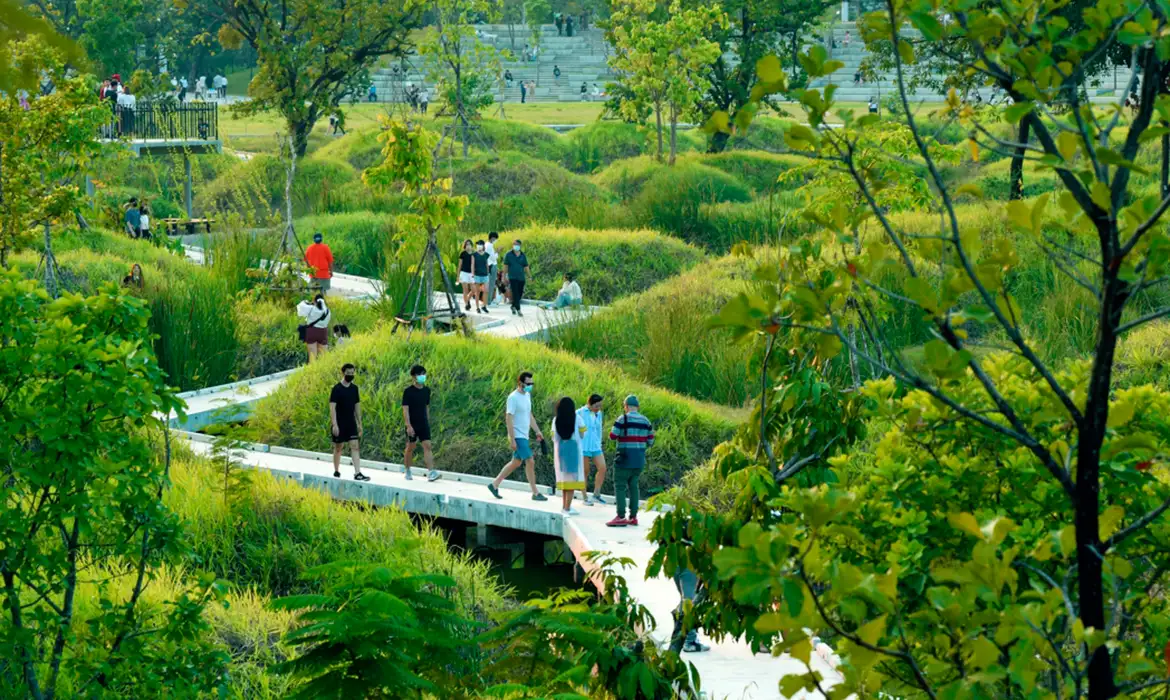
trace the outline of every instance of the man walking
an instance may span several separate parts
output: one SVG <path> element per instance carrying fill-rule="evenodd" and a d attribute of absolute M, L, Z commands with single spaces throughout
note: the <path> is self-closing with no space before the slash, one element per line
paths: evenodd
<path fill-rule="evenodd" d="M 498 499 L 502 498 L 498 486 L 521 464 L 525 464 L 526 474 L 532 493 L 532 501 L 547 501 L 547 497 L 538 492 L 535 480 L 535 467 L 534 458 L 529 439 L 530 431 L 536 431 L 537 441 L 543 441 L 544 437 L 532 414 L 531 403 L 531 394 L 534 384 L 532 372 L 525 371 L 518 374 L 517 387 L 509 396 L 506 403 L 506 425 L 509 437 L 509 443 L 513 454 L 512 458 L 488 487 L 493 496 Z"/>
<path fill-rule="evenodd" d="M 406 434 L 406 446 L 404 460 L 404 471 L 406 480 L 412 480 L 412 463 L 416 445 L 421 444 L 424 455 L 424 462 L 427 469 L 427 479 L 432 482 L 440 478 L 439 472 L 435 469 L 431 441 L 431 431 L 429 421 L 430 388 L 425 386 L 427 379 L 426 369 L 420 365 L 414 365 L 410 371 L 412 382 L 403 392 L 402 405 Z"/>
<path fill-rule="evenodd" d="M 323 234 L 319 232 L 313 234 L 313 243 L 305 251 L 305 260 L 312 269 L 311 278 L 311 285 L 319 288 L 323 294 L 330 290 L 332 273 L 331 268 L 334 259 L 330 247 L 323 243 Z"/>
<path fill-rule="evenodd" d="M 489 278 L 488 305 L 494 305 L 497 292 L 499 255 L 495 248 L 495 244 L 499 237 L 498 232 L 492 231 L 489 234 L 485 249 L 488 254 L 488 274 Z"/>
<path fill-rule="evenodd" d="M 693 627 L 683 633 L 686 603 L 689 601 L 693 607 L 703 600 L 705 591 L 701 588 L 697 576 L 693 571 L 684 568 L 674 575 L 673 580 L 680 595 L 680 603 L 673 612 L 674 629 L 671 636 L 670 649 L 675 652 L 699 653 L 709 651 L 710 647 L 698 642 L 697 628 Z"/>
<path fill-rule="evenodd" d="M 333 387 L 330 395 L 329 406 L 332 430 L 334 477 L 340 478 L 340 463 L 343 446 L 348 443 L 356 481 L 369 481 L 371 478 L 361 473 L 359 447 L 362 430 L 360 398 L 358 387 L 353 382 L 355 375 L 355 365 L 347 363 L 342 366 L 342 380 Z"/>
<path fill-rule="evenodd" d="M 139 239 L 141 232 L 141 213 L 136 196 L 132 197 L 128 202 L 125 214 L 125 221 L 128 235 L 132 238 Z"/>
<path fill-rule="evenodd" d="M 610 434 L 610 439 L 617 442 L 617 454 L 614 467 L 615 497 L 617 508 L 617 516 L 606 524 L 611 527 L 638 526 L 637 513 L 639 498 L 639 479 L 646 460 L 646 450 L 654 444 L 655 434 L 653 424 L 638 411 L 640 407 L 638 398 L 634 395 L 628 395 L 623 404 L 624 415 L 617 420 Z M 627 493 L 629 498 L 629 516 L 627 519 Z"/>
<path fill-rule="evenodd" d="M 513 243 L 512 250 L 507 253 L 504 259 L 504 264 L 507 269 L 511 298 L 511 307 L 513 315 L 523 316 L 521 309 L 521 302 L 529 269 L 527 258 L 522 249 L 522 243 L 520 239 L 516 239 Z"/>

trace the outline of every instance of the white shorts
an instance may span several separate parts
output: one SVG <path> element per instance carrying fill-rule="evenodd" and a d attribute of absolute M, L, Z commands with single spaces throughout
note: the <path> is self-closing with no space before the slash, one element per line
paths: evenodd
<path fill-rule="evenodd" d="M 458 276 L 458 280 L 461 285 L 470 285 L 475 283 L 474 277 L 472 273 L 466 272 L 461 271 Z"/>

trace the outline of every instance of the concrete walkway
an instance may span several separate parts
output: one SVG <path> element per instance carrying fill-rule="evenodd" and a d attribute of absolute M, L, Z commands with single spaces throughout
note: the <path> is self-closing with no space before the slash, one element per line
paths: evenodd
<path fill-rule="evenodd" d="M 645 579 L 644 573 L 655 546 L 645 538 L 657 515 L 651 512 L 639 513 L 639 527 L 609 528 L 604 523 L 614 516 L 613 506 L 585 506 L 579 501 L 574 502 L 581 515 L 566 517 L 561 514 L 559 497 L 551 496 L 547 502 L 532 502 L 526 482 L 505 480 L 499 501 L 486 490 L 487 477 L 445 472 L 440 480 L 429 484 L 417 466 L 414 481 L 405 481 L 401 465 L 363 460 L 363 470 L 372 480 L 364 483 L 353 480 L 348 458 L 344 458 L 341 478 L 332 477 L 331 455 L 254 444 L 242 457 L 243 463 L 324 491 L 337 499 L 400 507 L 409 512 L 562 537 L 587 572 L 592 568 L 583 553 L 600 550 L 634 560 L 635 568 L 623 572 L 633 596 L 648 608 L 657 625 L 648 634 L 659 647 L 668 644 L 673 627 L 672 612 L 681 598 L 670 579 Z M 753 655 L 746 644 L 735 640 L 712 641 L 699 636 L 712 647 L 709 652 L 685 655 L 699 670 L 706 699 L 779 700 L 778 682 L 784 675 L 803 672 L 803 663 L 785 655 L 774 659 L 770 654 Z M 209 437 L 180 432 L 196 454 L 210 454 L 211 446 Z M 814 653 L 812 663 L 830 685 L 841 678 L 828 662 Z M 793 698 L 820 697 L 801 693 Z"/>

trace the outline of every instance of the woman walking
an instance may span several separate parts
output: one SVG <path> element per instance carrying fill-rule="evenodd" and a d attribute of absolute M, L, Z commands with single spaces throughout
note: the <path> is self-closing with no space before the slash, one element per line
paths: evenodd
<path fill-rule="evenodd" d="M 307 349 L 308 359 L 310 363 L 327 349 L 329 323 L 331 319 L 331 314 L 322 294 L 317 294 L 311 304 L 308 300 L 298 303 L 297 312 L 299 316 L 305 319 L 305 323 L 299 327 L 303 329 L 302 337 Z"/>
<path fill-rule="evenodd" d="M 552 423 L 552 430 L 554 449 L 554 459 L 557 487 L 562 493 L 563 515 L 578 515 L 579 511 L 572 508 L 572 500 L 575 491 L 585 489 L 582 437 L 583 427 L 577 414 L 575 404 L 571 398 L 563 397 L 557 404 L 555 416 Z"/>
<path fill-rule="evenodd" d="M 459 271 L 458 280 L 461 286 L 463 299 L 466 311 L 471 311 L 470 300 L 475 291 L 475 279 L 473 273 L 473 245 L 471 239 L 464 240 L 462 250 L 459 256 Z"/>
<path fill-rule="evenodd" d="M 579 431 L 582 436 L 582 445 L 585 464 L 583 478 L 586 483 L 583 493 L 587 492 L 588 473 L 591 465 L 595 468 L 596 472 L 593 495 L 588 495 L 585 501 L 586 505 L 605 504 L 601 494 L 607 471 L 607 465 L 602 443 L 604 426 L 603 408 L 603 397 L 595 393 L 589 397 L 587 406 L 580 408 L 577 412 L 580 426 Z"/>

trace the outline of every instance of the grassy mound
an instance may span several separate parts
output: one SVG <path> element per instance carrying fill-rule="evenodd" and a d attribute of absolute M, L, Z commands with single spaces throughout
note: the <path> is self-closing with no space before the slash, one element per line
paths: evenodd
<path fill-rule="evenodd" d="M 566 150 L 564 157 L 565 166 L 578 173 L 591 173 L 600 167 L 620 159 L 638 156 L 650 151 L 650 132 L 645 128 L 623 122 L 597 121 L 569 132 L 565 138 Z"/>
<path fill-rule="evenodd" d="M 641 194 L 646 184 L 652 177 L 666 168 L 667 166 L 657 161 L 653 156 L 645 155 L 615 161 L 606 166 L 593 175 L 593 181 L 611 191 L 623 201 L 629 201 Z"/>
<path fill-rule="evenodd" d="M 969 181 L 978 185 L 982 189 L 985 200 L 1008 201 L 1010 194 L 1010 158 L 1004 158 L 978 168 L 971 177 Z M 1047 192 L 1052 192 L 1063 187 L 1054 170 L 1037 168 L 1031 163 L 1025 163 L 1024 169 L 1022 193 L 1026 199 Z"/>
<path fill-rule="evenodd" d="M 261 155 L 244 162 L 210 182 L 198 195 L 198 207 L 202 212 L 221 211 L 236 211 L 259 220 L 266 219 L 276 210 L 283 206 L 286 174 L 286 166 L 278 157 Z M 357 179 L 358 175 L 352 166 L 345 161 L 328 158 L 310 157 L 298 161 L 292 196 L 294 215 L 304 215 L 314 212 L 330 210 L 330 201 L 334 191 Z"/>
<path fill-rule="evenodd" d="M 775 117 L 758 117 L 752 121 L 749 129 L 744 132 L 733 135 L 728 142 L 728 148 L 740 150 L 762 150 L 775 152 L 785 150 L 786 146 L 784 139 L 784 135 L 792 122 L 786 119 Z"/>
<path fill-rule="evenodd" d="M 360 211 L 349 213 L 308 216 L 296 220 L 295 226 L 303 241 L 309 242 L 313 233 L 321 231 L 334 256 L 334 269 L 338 272 L 368 277 L 378 277 L 387 258 L 397 249 L 396 238 L 399 234 L 394 214 Z"/>
<path fill-rule="evenodd" d="M 478 148 L 487 148 L 494 151 L 519 151 L 537 159 L 555 162 L 562 160 L 566 152 L 565 139 L 548 127 L 510 120 L 482 119 L 476 123 L 477 133 L 472 137 L 471 146 Z"/>
<path fill-rule="evenodd" d="M 703 259 L 702 252 L 678 240 L 654 231 L 647 230 L 554 228 L 533 225 L 526 228 L 501 233 L 501 250 L 506 250 L 513 239 L 522 239 L 531 266 L 529 287 L 532 298 L 552 300 L 560 289 L 564 272 L 574 272 L 582 289 L 586 303 L 593 305 L 608 304 L 615 299 L 645 290 L 657 283 L 686 270 Z"/>
<path fill-rule="evenodd" d="M 588 359 L 613 361 L 625 371 L 643 380 L 695 398 L 735 406 L 743 406 L 749 399 L 754 383 L 756 352 L 750 344 L 735 343 L 726 331 L 712 329 L 706 324 L 727 300 L 747 288 L 757 262 L 748 258 L 730 256 L 704 262 L 686 273 L 660 283 L 642 293 L 620 300 L 611 307 L 575 324 L 554 329 L 549 344 Z"/>
<path fill-rule="evenodd" d="M 716 154 L 706 154 L 694 157 L 703 164 L 715 168 L 734 176 L 753 189 L 757 196 L 765 196 L 775 189 L 777 178 L 784 172 L 794 167 L 798 167 L 808 161 L 798 156 L 769 153 L 761 151 L 735 150 Z"/>
<path fill-rule="evenodd" d="M 297 373 L 276 393 L 260 403 L 251 422 L 261 441 L 317 451 L 330 450 L 327 431 L 328 395 L 345 361 L 360 367 L 357 382 L 363 391 L 364 455 L 377 459 L 401 462 L 404 430 L 400 402 L 402 389 L 407 385 L 409 368 L 417 362 L 426 366 L 433 393 L 431 411 L 437 463 L 441 469 L 493 476 L 510 457 L 504 426 L 503 404 L 520 370 L 534 371 L 537 385 L 533 403 L 538 422 L 543 427 L 551 421 L 553 403 L 565 394 L 583 400 L 594 391 L 608 398 L 608 419 L 616 419 L 618 400 L 631 392 L 640 396 L 643 412 L 657 425 L 658 439 L 642 478 L 644 486 L 658 490 L 676 482 L 686 471 L 705 460 L 714 446 L 729 436 L 739 415 L 646 385 L 617 370 L 594 364 L 538 344 L 483 337 L 476 341 L 452 336 L 417 336 L 411 341 L 383 332 L 363 337 Z M 538 458 L 538 481 L 549 485 L 553 478 L 550 459 Z"/>
<path fill-rule="evenodd" d="M 540 203 L 548 198 L 543 193 L 554 190 L 556 198 L 577 201 L 603 198 L 604 194 L 597 186 L 584 177 L 570 172 L 551 162 L 536 159 L 515 151 L 508 151 L 468 161 L 463 161 L 453 167 L 454 193 L 469 196 L 473 202 L 495 200 L 510 197 L 532 195 L 530 200 L 538 216 L 542 211 Z"/>
<path fill-rule="evenodd" d="M 348 162 L 358 173 L 382 161 L 382 151 L 383 145 L 377 140 L 377 136 L 381 131 L 381 127 L 375 126 L 355 130 L 339 138 L 332 140 L 320 148 L 312 155 L 315 158 Z"/>
<path fill-rule="evenodd" d="M 713 167 L 690 161 L 685 161 L 652 173 L 646 181 L 641 192 L 629 205 L 636 222 L 679 236 L 693 243 L 704 245 L 701 206 L 726 202 L 749 202 L 752 198 L 750 189 L 739 179 Z"/>

